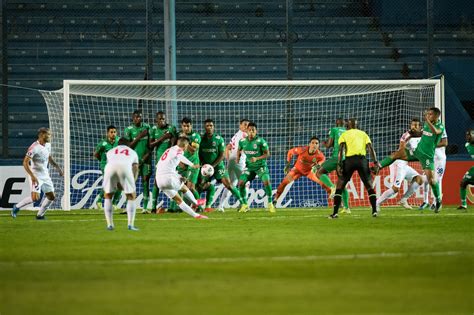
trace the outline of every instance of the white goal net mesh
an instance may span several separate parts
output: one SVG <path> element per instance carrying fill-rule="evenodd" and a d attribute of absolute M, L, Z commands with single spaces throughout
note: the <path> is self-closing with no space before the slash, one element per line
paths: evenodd
<path fill-rule="evenodd" d="M 123 135 L 125 128 L 131 124 L 132 113 L 138 109 L 142 110 L 144 122 L 153 126 L 156 112 L 165 111 L 169 123 L 180 129 L 179 123 L 183 117 L 192 118 L 193 130 L 202 134 L 204 130 L 203 123 L 208 117 L 214 119 L 216 130 L 228 143 L 233 135 L 237 132 L 240 119 L 245 118 L 257 123 L 259 135 L 268 142 L 271 154 L 268 161 L 273 192 L 284 177 L 283 172 L 287 151 L 293 147 L 307 145 L 312 136 L 318 136 L 320 141 L 327 140 L 330 128 L 335 126 L 335 118 L 357 118 L 361 129 L 369 133 L 380 160 L 397 148 L 401 134 L 407 129 L 412 118 L 416 117 L 422 120 L 423 111 L 439 103 L 436 98 L 435 80 L 423 80 L 419 82 L 386 81 L 365 83 L 360 81 L 331 83 L 313 81 L 276 83 L 254 82 L 191 82 L 180 82 L 176 85 L 157 81 L 137 82 L 90 82 L 74 83 L 69 84 L 69 105 L 65 110 L 63 90 L 41 92 L 47 103 L 52 136 L 53 157 L 63 165 L 65 154 L 69 156 L 70 177 L 60 178 L 53 172 L 52 176 L 58 196 L 64 196 L 65 187 L 69 188 L 70 204 L 57 204 L 52 207 L 68 209 L 94 208 L 101 186 L 102 178 L 98 162 L 93 156 L 96 145 L 105 136 L 107 125 L 116 125 L 119 136 Z M 322 187 L 306 178 L 301 178 L 290 186 L 279 203 L 279 207 L 326 207 L 332 205 L 332 200 L 328 200 L 327 193 Z M 354 176 L 348 187 L 351 207 L 368 205 L 368 198 L 358 176 Z M 250 207 L 263 207 L 265 196 L 261 182 L 256 178 L 248 188 Z M 387 167 L 375 180 L 376 191 L 379 195 L 389 184 Z M 69 129 L 69 152 L 64 151 L 64 129 Z M 168 202 L 163 194 L 159 196 L 159 204 L 166 206 Z M 328 159 L 332 151 L 321 146 L 321 150 Z M 64 125 L 64 110 L 69 114 L 69 126 Z M 218 183 L 215 200 L 219 199 L 222 192 Z M 142 185 L 138 183 L 138 200 L 141 201 Z M 394 204 L 400 197 L 395 197 L 386 203 Z M 335 174 L 330 175 L 331 181 L 336 182 Z M 421 198 L 419 192 L 412 198 Z M 119 206 L 126 202 L 123 196 Z M 152 174 L 150 188 L 154 178 Z"/>

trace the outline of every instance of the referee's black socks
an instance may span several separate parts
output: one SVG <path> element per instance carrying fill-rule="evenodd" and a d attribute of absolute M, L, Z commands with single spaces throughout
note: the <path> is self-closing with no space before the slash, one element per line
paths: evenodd
<path fill-rule="evenodd" d="M 336 189 L 334 197 L 334 203 L 333 214 L 337 214 L 340 206 L 341 205 L 342 195 L 342 189 Z"/>
<path fill-rule="evenodd" d="M 371 188 L 367 190 L 369 196 L 369 200 L 372 208 L 372 213 L 373 213 L 377 212 L 376 207 L 376 200 L 377 198 L 375 190 L 372 188 Z"/>

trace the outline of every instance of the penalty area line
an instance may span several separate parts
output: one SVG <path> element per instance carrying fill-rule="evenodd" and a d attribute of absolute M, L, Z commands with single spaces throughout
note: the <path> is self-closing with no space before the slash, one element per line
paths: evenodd
<path fill-rule="evenodd" d="M 220 257 L 198 258 L 166 258 L 144 259 L 122 259 L 100 260 L 72 260 L 50 261 L 0 261 L 0 266 L 7 267 L 12 267 L 26 265 L 110 265 L 149 265 L 172 264 L 182 263 L 185 264 L 214 263 L 269 262 L 286 262 L 309 261 L 347 260 L 362 260 L 379 259 L 402 258 L 429 257 L 469 256 L 473 254 L 461 251 L 441 251 L 443 252 L 399 253 L 371 253 L 349 254 L 325 255 L 292 256 L 244 257 Z"/>

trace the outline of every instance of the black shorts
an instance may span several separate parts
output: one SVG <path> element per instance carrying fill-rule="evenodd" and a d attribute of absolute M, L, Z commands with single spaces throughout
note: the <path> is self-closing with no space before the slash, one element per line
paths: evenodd
<path fill-rule="evenodd" d="M 355 170 L 357 170 L 359 175 L 365 186 L 367 186 L 371 178 L 370 170 L 368 161 L 365 156 L 357 155 L 348 157 L 343 161 L 343 173 L 341 178 L 345 183 L 349 182 Z"/>

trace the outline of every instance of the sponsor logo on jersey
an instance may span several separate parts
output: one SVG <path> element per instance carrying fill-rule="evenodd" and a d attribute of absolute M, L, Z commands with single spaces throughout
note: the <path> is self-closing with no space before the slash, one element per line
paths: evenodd
<path fill-rule="evenodd" d="M 256 154 L 259 152 L 257 151 L 253 151 L 245 150 L 244 153 L 246 154 L 253 155 L 251 154 Z"/>
<path fill-rule="evenodd" d="M 254 150 L 255 149 L 257 148 L 257 144 L 254 143 L 253 146 Z"/>
<path fill-rule="evenodd" d="M 430 132 L 423 130 L 423 135 L 427 136 L 431 136 L 430 137 L 434 135 Z"/>

